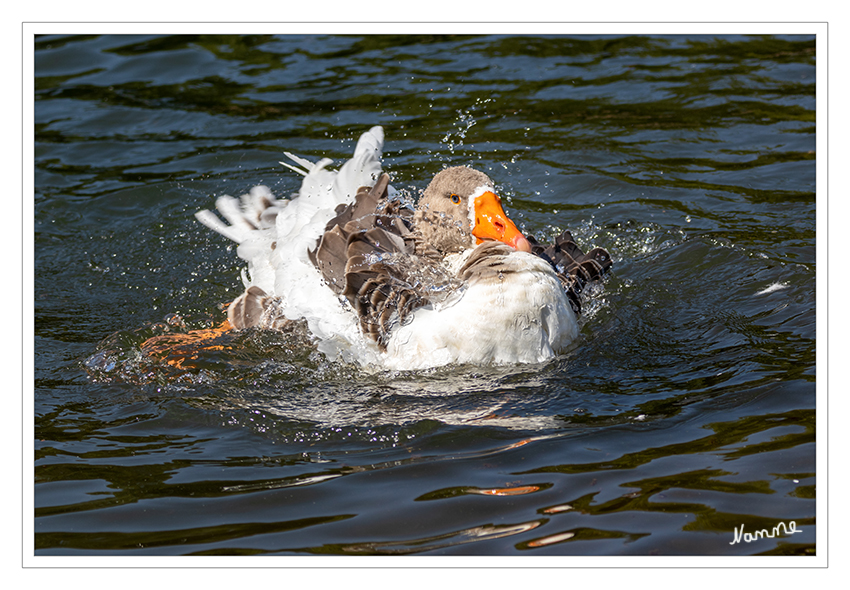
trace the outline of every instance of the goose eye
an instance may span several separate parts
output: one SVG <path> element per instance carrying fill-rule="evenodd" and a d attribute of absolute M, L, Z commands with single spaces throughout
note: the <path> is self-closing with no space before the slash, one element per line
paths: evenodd
<path fill-rule="evenodd" d="M 460 202 L 460 197 L 456 194 L 451 194 L 450 197 L 451 201 L 455 204 L 459 204 Z"/>

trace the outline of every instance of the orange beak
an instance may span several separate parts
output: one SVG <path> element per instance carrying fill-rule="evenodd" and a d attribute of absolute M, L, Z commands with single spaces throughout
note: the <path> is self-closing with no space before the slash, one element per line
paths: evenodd
<path fill-rule="evenodd" d="M 497 196 L 493 192 L 487 191 L 474 200 L 475 222 L 472 233 L 477 239 L 478 244 L 488 239 L 502 242 L 518 250 L 531 253 L 531 246 L 529 242 L 507 216 L 504 211 Z"/>

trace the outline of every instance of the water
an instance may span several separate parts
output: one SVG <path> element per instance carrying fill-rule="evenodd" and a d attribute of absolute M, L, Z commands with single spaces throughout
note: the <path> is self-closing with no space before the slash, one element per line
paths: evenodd
<path fill-rule="evenodd" d="M 46 36 L 35 39 L 35 554 L 43 555 L 814 555 L 815 549 L 815 46 L 813 37 L 252 36 Z M 372 373 L 322 357 L 303 336 L 262 333 L 231 335 L 177 365 L 141 352 L 148 337 L 214 326 L 224 318 L 220 306 L 242 291 L 236 248 L 192 218 L 222 194 L 237 195 L 260 183 L 284 197 L 298 188 L 300 178 L 279 165 L 284 149 L 305 157 L 346 159 L 360 133 L 378 123 L 386 129 L 385 168 L 411 199 L 443 165 L 469 164 L 491 174 L 520 229 L 543 240 L 569 228 L 583 247 L 607 247 L 615 267 L 603 284 L 586 294 L 580 342 L 568 353 L 544 365 Z M 736 527 L 751 532 L 794 521 L 799 533 L 733 544 Z"/>

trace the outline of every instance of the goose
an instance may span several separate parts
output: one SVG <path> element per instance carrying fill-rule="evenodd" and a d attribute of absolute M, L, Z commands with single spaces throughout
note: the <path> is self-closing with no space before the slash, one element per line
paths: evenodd
<path fill-rule="evenodd" d="M 463 165 L 443 169 L 433 177 L 414 208 L 391 186 L 381 166 L 384 131 L 375 126 L 360 137 L 352 156 L 337 172 L 329 170 L 330 158 L 313 162 L 284 151 L 293 164 L 280 163 L 304 176 L 300 190 L 289 199 L 275 197 L 268 188 L 260 185 L 238 199 L 225 195 L 216 199 L 216 207 L 226 223 L 208 209 L 195 213 L 199 222 L 237 243 L 237 255 L 248 264 L 241 274 L 245 290 L 228 307 L 228 327 L 236 330 L 255 329 L 285 330 L 299 322 L 307 326 L 320 351 L 332 358 L 383 369 L 416 370 L 452 364 L 511 364 L 544 362 L 567 350 L 579 335 L 580 293 L 587 282 L 600 279 L 613 263 L 607 251 L 598 247 L 584 254 L 567 230 L 546 247 L 521 232 L 505 213 L 493 181 L 485 173 Z"/>

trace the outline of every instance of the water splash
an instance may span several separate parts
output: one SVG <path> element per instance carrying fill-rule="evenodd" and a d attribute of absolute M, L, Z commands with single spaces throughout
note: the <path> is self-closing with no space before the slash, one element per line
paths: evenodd
<path fill-rule="evenodd" d="M 177 314 L 169 314 L 160 322 L 114 333 L 99 343 L 94 353 L 82 362 L 82 367 L 94 382 L 166 383 L 197 384 L 216 382 L 233 375 L 244 377 L 246 373 L 271 362 L 280 363 L 280 367 L 299 367 L 307 372 L 306 377 L 315 378 L 315 373 L 326 360 L 317 351 L 303 322 L 295 322 L 284 332 L 251 330 L 238 332 L 215 324 L 211 318 L 185 318 Z"/>
<path fill-rule="evenodd" d="M 664 228 L 659 224 L 651 222 L 639 222 L 632 220 L 610 223 L 603 226 L 596 226 L 592 218 L 579 224 L 573 232 L 576 236 L 589 243 L 602 243 L 608 250 L 614 261 L 638 259 L 649 257 L 683 242 L 688 236 L 682 228 Z"/>
<path fill-rule="evenodd" d="M 464 145 L 464 142 L 471 128 L 478 123 L 474 113 L 482 106 L 488 103 L 493 102 L 492 98 L 481 99 L 477 98 L 474 104 L 467 109 L 457 110 L 458 118 L 452 123 L 456 129 L 452 131 L 448 131 L 441 141 L 448 149 L 451 155 L 454 155 L 456 149 Z"/>

